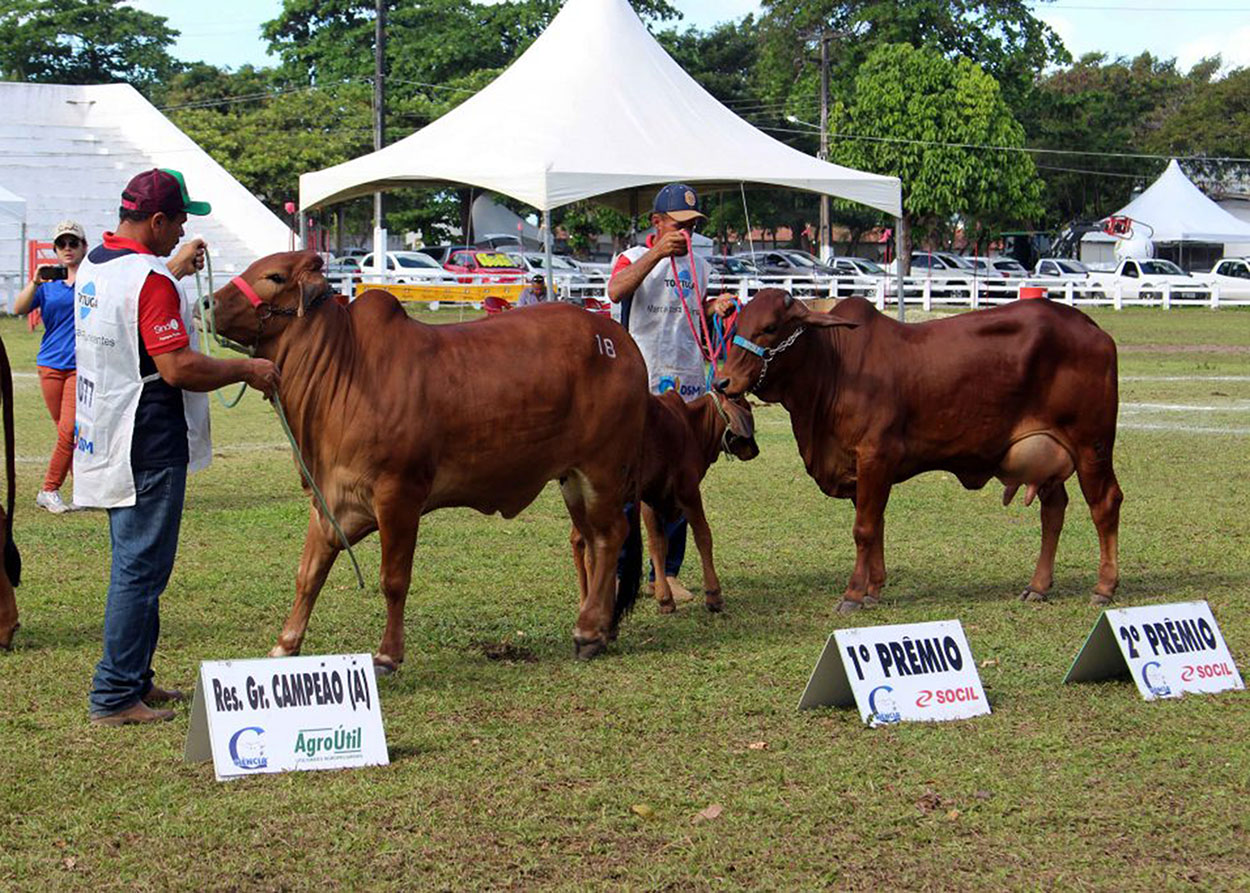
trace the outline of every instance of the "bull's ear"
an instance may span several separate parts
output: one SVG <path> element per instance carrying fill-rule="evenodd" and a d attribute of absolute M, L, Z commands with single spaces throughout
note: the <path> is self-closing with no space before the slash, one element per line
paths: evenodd
<path fill-rule="evenodd" d="M 783 302 L 783 306 L 788 309 L 792 306 L 793 302 L 793 296 L 788 292 L 784 292 Z"/>
<path fill-rule="evenodd" d="M 738 401 L 726 398 L 723 402 L 729 422 L 729 427 L 733 434 L 746 439 L 752 439 L 754 435 L 754 424 L 753 415 L 749 407 L 739 403 Z"/>

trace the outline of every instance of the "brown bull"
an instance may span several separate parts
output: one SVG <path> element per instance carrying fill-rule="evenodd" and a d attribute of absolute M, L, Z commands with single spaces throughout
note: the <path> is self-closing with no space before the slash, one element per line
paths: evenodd
<path fill-rule="evenodd" d="M 719 579 L 714 568 L 712 538 L 701 499 L 700 484 L 721 451 L 746 461 L 758 455 L 751 410 L 745 400 L 731 400 L 719 394 L 706 394 L 688 404 L 673 390 L 660 396 L 649 396 L 641 489 L 642 515 L 655 577 L 655 596 L 661 613 L 672 613 L 676 606 L 664 572 L 668 541 L 663 530 L 663 521 L 685 515 L 701 556 L 706 608 L 712 612 L 722 611 L 724 603 Z M 582 599 L 586 597 L 585 541 L 575 527 L 570 536 Z"/>
<path fill-rule="evenodd" d="M 1042 600 L 1053 584 L 1054 558 L 1068 500 L 1064 482 L 1075 471 L 1098 533 L 1101 557 L 1093 604 L 1109 603 L 1118 585 L 1117 535 L 1122 494 L 1112 466 L 1118 403 L 1116 348 L 1111 338 L 1079 311 L 1047 301 L 1028 301 L 909 326 L 886 317 L 861 298 L 842 301 L 829 313 L 812 312 L 780 289 L 761 291 L 739 316 L 737 336 L 718 386 L 731 395 L 754 391 L 761 399 L 785 405 L 807 471 L 827 495 L 851 499 L 855 505 L 856 563 L 839 610 L 877 603 L 886 577 L 883 550 L 883 513 L 893 484 L 929 470 L 949 470 L 968 489 L 979 489 L 995 476 L 1005 484 L 1004 505 L 1022 485 L 1027 487 L 1026 505 L 1036 494 L 1041 499 L 1042 545 L 1035 573 L 1021 597 Z"/>
<path fill-rule="evenodd" d="M 0 534 L 2 540 L 3 565 L 0 569 L 0 649 L 8 650 L 19 624 L 14 588 L 20 583 L 21 565 L 20 555 L 13 539 L 13 514 L 16 482 L 15 469 L 15 434 L 13 410 L 13 389 L 10 363 L 2 340 L 0 340 L 0 397 L 3 401 L 3 414 L 6 485 L 7 490 L 5 510 L 0 511 Z"/>
<path fill-rule="evenodd" d="M 591 558 L 589 590 L 573 632 L 577 656 L 590 657 L 603 650 L 637 593 L 637 578 L 614 594 L 616 559 L 627 529 L 622 506 L 635 493 L 647 398 L 645 364 L 634 343 L 616 323 L 568 305 L 552 304 L 463 324 L 430 326 L 410 319 L 392 295 L 373 289 L 345 308 L 332 299 L 317 254 L 293 251 L 263 258 L 213 296 L 219 332 L 279 364 L 282 374 L 280 398 L 301 453 L 331 511 L 352 543 L 377 529 L 381 543 L 381 588 L 387 604 L 386 626 L 375 662 L 383 670 L 395 669 L 404 658 L 403 616 L 421 515 L 441 507 L 463 506 L 512 518 L 533 501 L 548 481 L 557 480 L 574 524 L 588 540 Z M 342 545 L 314 501 L 297 578 L 295 602 L 271 655 L 298 654 L 315 600 Z"/>

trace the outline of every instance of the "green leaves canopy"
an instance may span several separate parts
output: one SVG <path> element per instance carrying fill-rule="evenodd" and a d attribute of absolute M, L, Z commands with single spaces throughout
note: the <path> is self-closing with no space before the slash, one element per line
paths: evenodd
<path fill-rule="evenodd" d="M 972 145 L 1023 147 L 1025 131 L 1012 115 L 994 79 L 968 59 L 948 60 L 934 50 L 916 49 L 906 44 L 880 46 L 868 57 L 856 80 L 852 102 L 838 105 L 832 118 L 834 161 L 902 179 L 906 224 L 917 221 L 929 236 L 936 235 L 958 215 L 982 229 L 991 229 L 1013 219 L 1028 219 L 1040 212 L 1040 186 L 1032 159 L 1024 152 L 986 150 Z M 867 138 L 839 139 L 840 131 Z"/>

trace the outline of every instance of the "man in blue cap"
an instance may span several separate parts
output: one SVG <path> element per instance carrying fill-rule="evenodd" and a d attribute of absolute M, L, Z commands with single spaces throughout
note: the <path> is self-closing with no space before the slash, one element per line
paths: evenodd
<path fill-rule="evenodd" d="M 664 186 L 655 196 L 650 218 L 655 230 L 643 246 L 631 247 L 616 258 L 608 287 L 609 300 L 622 304 L 621 319 L 642 352 L 648 371 L 650 390 L 656 394 L 674 389 L 688 403 L 706 392 L 706 373 L 698 333 L 703 314 L 727 315 L 735 303 L 731 296 L 708 297 L 709 264 L 690 249 L 692 234 L 705 215 L 699 210 L 697 193 L 687 184 L 674 183 Z M 681 517 L 666 526 L 669 542 L 665 573 L 675 601 L 690 601 L 693 595 L 675 579 L 683 560 L 686 541 L 686 519 Z M 631 534 L 626 547 L 638 539 Z M 623 560 L 637 560 L 624 554 Z M 631 524 L 637 523 L 631 512 Z"/>

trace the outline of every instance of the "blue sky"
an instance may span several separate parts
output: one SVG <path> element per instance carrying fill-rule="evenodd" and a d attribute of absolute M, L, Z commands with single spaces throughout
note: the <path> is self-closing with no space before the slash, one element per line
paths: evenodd
<path fill-rule="evenodd" d="M 1176 57 L 1184 69 L 1203 57 L 1220 53 L 1229 67 L 1250 65 L 1250 0 L 1057 0 L 1053 3 L 1036 3 L 1036 13 L 1059 33 L 1074 56 L 1095 51 L 1131 57 L 1146 49 L 1161 57 Z M 260 23 L 276 16 L 281 7 L 281 0 L 212 0 L 211 4 L 192 3 L 187 0 L 132 0 L 131 5 L 168 17 L 171 26 L 183 32 L 173 52 L 179 58 L 235 67 L 245 64 L 264 65 L 272 63 L 259 36 Z M 685 22 L 702 28 L 759 10 L 758 0 L 669 0 L 685 15 Z"/>

